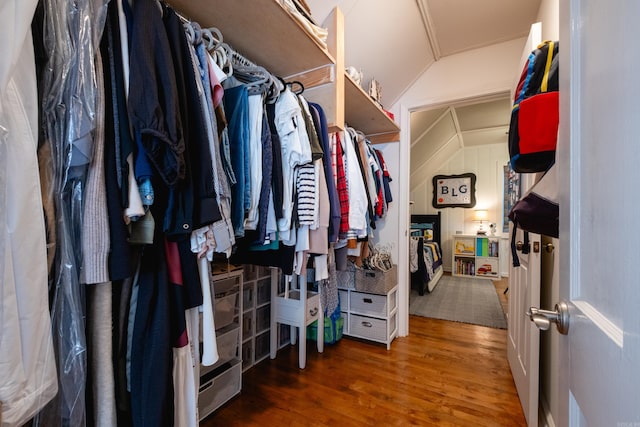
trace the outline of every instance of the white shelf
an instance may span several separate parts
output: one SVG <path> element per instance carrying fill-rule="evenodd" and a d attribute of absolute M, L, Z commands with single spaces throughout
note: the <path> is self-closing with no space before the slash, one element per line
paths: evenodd
<path fill-rule="evenodd" d="M 500 255 L 501 250 L 500 245 L 500 237 L 496 236 L 478 235 L 459 235 L 457 234 L 452 236 L 452 275 L 462 277 L 471 277 L 495 279 L 501 278 L 500 267 Z"/>
<path fill-rule="evenodd" d="M 343 130 L 346 124 L 364 133 L 373 143 L 399 142 L 400 128 L 368 95 L 344 70 L 344 19 L 339 8 L 335 8 L 325 24 L 329 32 L 326 48 L 313 35 L 276 0 L 173 0 L 169 3 L 184 17 L 199 23 L 203 28 L 214 27 L 221 31 L 224 41 L 249 60 L 268 69 L 272 73 L 285 79 L 301 81 L 305 87 L 304 96 L 311 101 L 319 103 L 325 111 L 330 132 Z"/>
<path fill-rule="evenodd" d="M 400 132 L 400 128 L 369 96 L 348 74 L 345 74 L 345 120 L 347 125 L 361 131 L 374 143 L 395 142 L 399 141 Z"/>

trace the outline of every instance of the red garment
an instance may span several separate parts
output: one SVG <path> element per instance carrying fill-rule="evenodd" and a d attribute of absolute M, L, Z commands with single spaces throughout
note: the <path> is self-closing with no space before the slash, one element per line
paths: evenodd
<path fill-rule="evenodd" d="M 179 253 L 179 249 L 176 242 L 170 241 L 165 238 L 164 242 L 169 282 L 172 286 L 173 296 L 172 307 L 175 318 L 174 331 L 172 331 L 173 343 L 173 347 L 178 348 L 182 347 L 188 344 L 188 338 L 184 313 L 185 311 L 182 295 L 183 289 L 182 270 Z"/>
<path fill-rule="evenodd" d="M 348 220 L 349 216 L 349 201 L 347 183 L 344 166 L 344 152 L 341 143 L 339 133 L 336 133 L 336 161 L 337 189 L 340 205 L 341 218 L 339 232 L 341 236 L 345 235 L 349 230 L 349 224 Z"/>

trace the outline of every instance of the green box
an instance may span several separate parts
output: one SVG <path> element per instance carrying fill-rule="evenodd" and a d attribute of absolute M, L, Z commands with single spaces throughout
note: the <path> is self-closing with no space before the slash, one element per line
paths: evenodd
<path fill-rule="evenodd" d="M 324 343 L 328 344 L 332 344 L 338 341 L 342 338 L 344 322 L 344 318 L 340 317 L 334 322 L 328 317 L 324 317 Z M 307 339 L 315 341 L 317 340 L 317 335 L 318 323 L 319 322 L 315 321 L 307 326 Z"/>

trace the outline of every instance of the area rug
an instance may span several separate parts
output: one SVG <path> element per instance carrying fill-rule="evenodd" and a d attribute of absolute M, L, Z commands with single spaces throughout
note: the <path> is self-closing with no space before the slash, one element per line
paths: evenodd
<path fill-rule="evenodd" d="M 411 290 L 409 313 L 418 316 L 440 319 L 473 324 L 495 328 L 506 329 L 507 325 L 504 313 L 494 286 L 491 280 L 460 277 L 443 275 L 433 292 L 420 296 L 416 290 Z"/>

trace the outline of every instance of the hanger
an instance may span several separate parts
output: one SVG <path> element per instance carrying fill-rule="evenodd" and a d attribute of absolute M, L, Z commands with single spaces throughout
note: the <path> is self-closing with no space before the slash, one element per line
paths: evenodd
<path fill-rule="evenodd" d="M 288 84 L 292 91 L 297 95 L 301 95 L 304 91 L 305 89 L 303 84 L 299 81 L 292 81 L 288 83 Z M 296 85 L 298 86 L 298 90 L 297 91 L 292 88 Z"/>
<path fill-rule="evenodd" d="M 236 79 L 244 84 L 248 89 L 250 94 L 260 93 L 264 95 L 268 92 L 273 83 L 273 77 L 264 67 L 257 65 L 236 51 L 227 44 L 222 42 L 221 46 L 225 49 L 233 75 Z"/>
<path fill-rule="evenodd" d="M 267 92 L 265 102 L 271 104 L 277 101 L 278 97 L 284 90 L 286 86 L 284 79 L 278 76 L 271 75 L 271 84 Z"/>
<path fill-rule="evenodd" d="M 223 38 L 222 34 L 218 28 L 214 27 L 209 27 L 211 28 L 202 29 L 202 37 L 205 44 L 206 49 L 211 52 L 217 50 L 223 42 Z"/>

